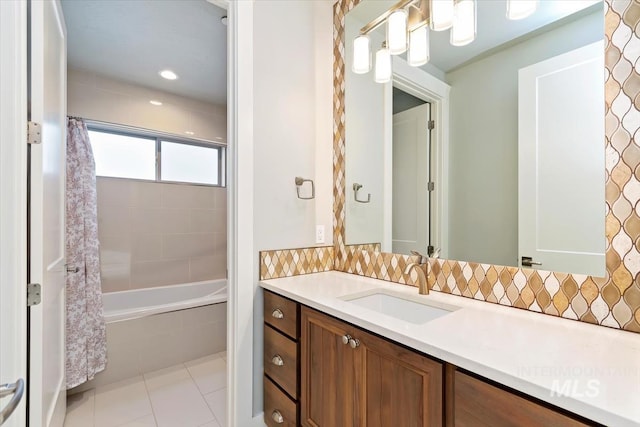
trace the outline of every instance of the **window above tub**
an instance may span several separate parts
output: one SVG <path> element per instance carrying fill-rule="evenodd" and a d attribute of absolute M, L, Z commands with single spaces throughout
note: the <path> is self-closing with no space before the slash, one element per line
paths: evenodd
<path fill-rule="evenodd" d="M 145 180 L 162 182 L 217 186 L 225 187 L 225 169 L 226 163 L 225 146 L 208 141 L 179 137 L 140 129 L 89 122 L 88 129 L 95 162 L 97 176 Z"/>

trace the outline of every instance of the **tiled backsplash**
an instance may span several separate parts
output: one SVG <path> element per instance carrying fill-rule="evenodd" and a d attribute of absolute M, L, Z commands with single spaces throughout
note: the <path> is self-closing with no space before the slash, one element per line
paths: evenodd
<path fill-rule="evenodd" d="M 102 286 L 104 292 L 109 292 L 222 278 L 226 278 L 226 188 L 138 181 L 125 179 L 98 177 L 97 182 L 99 231 Z"/>
<path fill-rule="evenodd" d="M 314 273 L 333 270 L 334 254 L 334 248 L 331 246 L 323 247 L 261 251 L 260 254 L 260 279 L 262 280 Z"/>
<path fill-rule="evenodd" d="M 607 0 L 605 21 L 606 45 L 605 63 L 606 67 L 606 196 L 607 278 L 601 278 L 446 260 L 432 261 L 433 269 L 430 280 L 435 290 L 588 322 L 636 332 L 640 332 L 640 205 L 640 149 L 635 139 L 640 129 L 640 75 L 638 71 L 639 55 L 640 1 Z M 344 41 L 344 17 L 360 0 L 338 0 L 334 7 L 334 234 L 336 269 L 348 272 L 403 283 L 414 284 L 412 278 L 402 274 L 409 257 L 397 254 L 380 254 L 368 251 L 356 251 L 345 245 L 345 188 Z"/>

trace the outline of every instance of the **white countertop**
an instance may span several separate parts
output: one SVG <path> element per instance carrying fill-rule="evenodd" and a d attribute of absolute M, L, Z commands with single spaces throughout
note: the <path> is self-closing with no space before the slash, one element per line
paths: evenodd
<path fill-rule="evenodd" d="M 420 296 L 416 288 L 334 271 L 262 281 L 261 287 L 447 362 L 607 426 L 640 426 L 640 334 L 632 333 L 531 312 L 432 291 L 429 296 Z M 381 314 L 340 299 L 345 296 L 378 289 L 415 300 L 460 307 L 456 311 L 421 325 L 414 324 Z"/>

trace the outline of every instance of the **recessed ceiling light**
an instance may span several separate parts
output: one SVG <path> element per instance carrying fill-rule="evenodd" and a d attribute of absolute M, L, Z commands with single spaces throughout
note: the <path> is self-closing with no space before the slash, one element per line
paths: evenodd
<path fill-rule="evenodd" d="M 175 80 L 179 77 L 173 71 L 169 70 L 163 70 L 159 72 L 159 74 L 160 76 L 168 80 Z"/>
<path fill-rule="evenodd" d="M 155 106 L 159 106 L 163 105 L 162 102 L 155 100 L 150 100 L 149 103 Z"/>
<path fill-rule="evenodd" d="M 194 135 L 194 132 L 192 131 L 185 131 L 185 134 L 190 135 Z"/>

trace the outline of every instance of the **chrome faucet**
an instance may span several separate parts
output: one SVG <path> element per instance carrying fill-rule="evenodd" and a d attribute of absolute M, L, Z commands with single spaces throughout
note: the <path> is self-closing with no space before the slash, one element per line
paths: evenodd
<path fill-rule="evenodd" d="M 429 295 L 429 289 L 427 277 L 425 270 L 428 272 L 429 264 L 428 265 L 429 257 L 426 256 L 416 251 L 412 250 L 411 253 L 414 256 L 418 257 L 418 261 L 416 262 L 409 263 L 406 268 L 404 274 L 410 274 L 412 270 L 416 271 L 418 275 L 418 284 L 419 294 L 424 295 Z M 435 250 L 431 258 L 439 258 L 439 249 Z M 423 264 L 426 268 L 422 269 Z"/>

